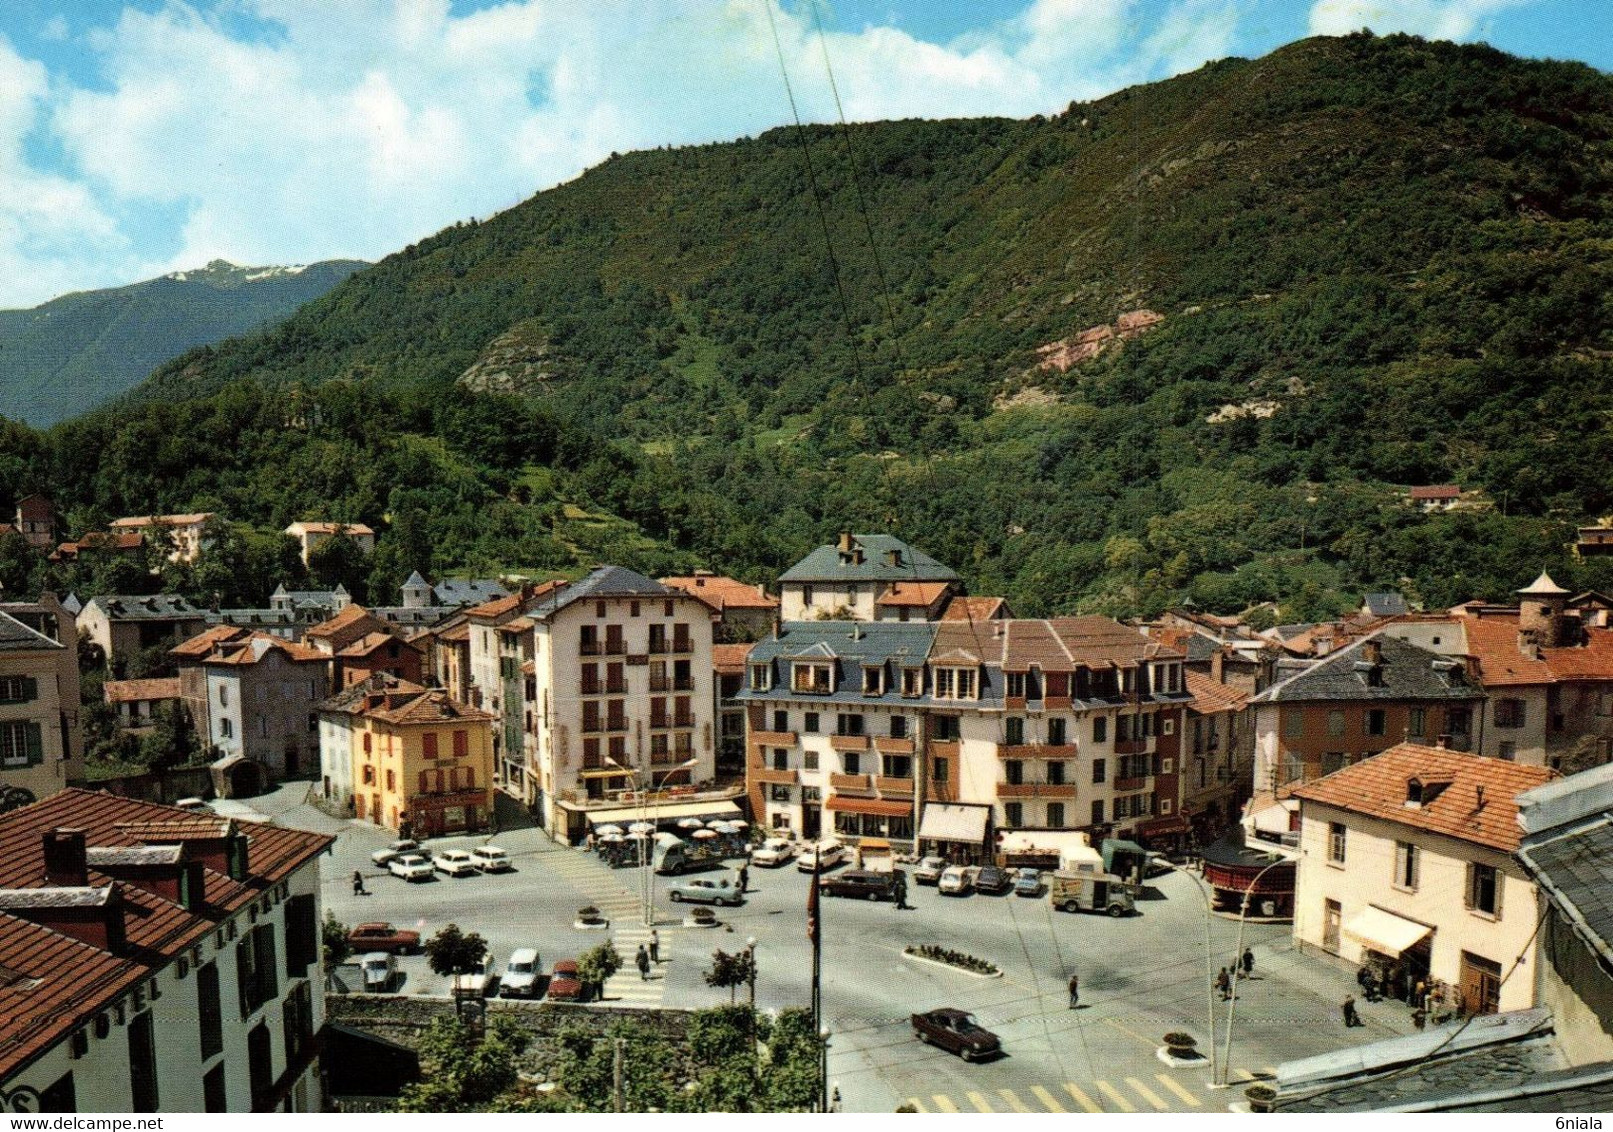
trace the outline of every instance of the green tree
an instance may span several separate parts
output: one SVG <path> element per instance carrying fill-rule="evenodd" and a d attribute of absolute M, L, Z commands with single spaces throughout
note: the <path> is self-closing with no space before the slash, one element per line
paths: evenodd
<path fill-rule="evenodd" d="M 201 745 L 187 710 L 181 702 L 171 701 L 161 705 L 154 714 L 154 727 L 140 740 L 137 757 L 140 763 L 152 770 L 162 770 L 193 764 L 201 753 Z"/>
<path fill-rule="evenodd" d="M 509 1092 L 518 1083 L 516 1060 L 529 1041 L 526 1033 L 513 1017 L 494 1014 L 479 1041 L 465 1023 L 456 1017 L 437 1018 L 428 1026 L 418 1045 L 421 1060 L 422 1080 L 405 1088 L 399 1098 L 398 1111 L 446 1113 L 483 1110 L 498 1097 Z"/>
<path fill-rule="evenodd" d="M 706 985 L 721 989 L 729 989 L 731 1005 L 735 1000 L 738 988 L 746 985 L 754 978 L 756 970 L 754 953 L 749 949 L 731 954 L 719 949 L 713 952 L 711 969 L 704 973 Z"/>
<path fill-rule="evenodd" d="M 476 932 L 464 933 L 455 923 L 450 923 L 429 939 L 423 947 L 430 967 L 436 974 L 443 976 L 472 972 L 478 968 L 487 954 L 487 942 Z"/>
<path fill-rule="evenodd" d="M 321 935 L 324 960 L 324 964 L 327 970 L 332 969 L 346 961 L 353 951 L 352 945 L 348 938 L 348 927 L 338 920 L 334 912 L 327 910 L 322 924 Z"/>
<path fill-rule="evenodd" d="M 596 992 L 613 976 L 621 969 L 623 962 L 622 956 L 608 940 L 582 953 L 577 960 L 579 981 Z"/>

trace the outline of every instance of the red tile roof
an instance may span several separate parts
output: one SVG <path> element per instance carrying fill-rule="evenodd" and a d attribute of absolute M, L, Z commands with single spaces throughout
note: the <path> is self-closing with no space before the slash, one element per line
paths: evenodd
<path fill-rule="evenodd" d="M 918 582 L 894 582 L 877 599 L 876 604 L 888 607 L 915 607 L 924 608 L 932 605 L 944 595 L 952 584 L 944 581 L 920 581 Z"/>
<path fill-rule="evenodd" d="M 739 644 L 715 644 L 712 648 L 713 667 L 716 672 L 727 675 L 743 674 L 747 658 L 752 646 L 749 642 Z"/>
<path fill-rule="evenodd" d="M 199 659 L 212 653 L 216 643 L 242 640 L 250 635 L 250 631 L 244 628 L 221 624 L 212 627 L 169 650 L 169 655 L 177 659 Z"/>
<path fill-rule="evenodd" d="M 1459 497 L 1461 493 L 1460 487 L 1455 485 L 1430 485 L 1410 488 L 1410 498 L 1414 500 L 1435 500 L 1455 498 Z"/>
<path fill-rule="evenodd" d="M 1006 601 L 1002 597 L 954 595 L 941 615 L 941 621 L 982 621 L 996 619 L 1005 615 Z"/>
<path fill-rule="evenodd" d="M 234 828 L 249 838 L 249 878 L 242 883 L 205 869 L 204 903 L 194 911 L 89 867 L 88 883 L 100 888 L 116 882 L 126 908 L 127 952 L 119 956 L 0 910 L 0 969 L 21 977 L 0 980 L 0 1081 L 55 1044 L 215 929 L 218 924 L 315 859 L 335 840 L 329 836 L 253 823 L 234 823 Z M 42 836 L 56 827 L 84 830 L 88 847 L 125 847 L 141 844 L 140 837 L 182 836 L 187 829 L 204 832 L 194 818 L 173 808 L 70 787 L 40 802 L 0 816 L 0 889 L 45 889 Z M 231 823 L 203 819 L 203 825 L 229 827 Z"/>
<path fill-rule="evenodd" d="M 420 650 L 420 646 L 391 632 L 380 630 L 367 633 L 338 650 L 335 655 L 343 658 L 352 659 L 368 657 L 384 646 L 393 645 Z"/>
<path fill-rule="evenodd" d="M 1005 671 L 1024 672 L 1034 665 L 1046 671 L 1070 671 L 1077 667 L 1131 667 L 1144 658 L 1181 658 L 1181 651 L 1160 645 L 1133 628 L 1097 615 L 1046 620 L 1010 619 L 976 623 L 939 621 L 930 658 L 932 663 L 954 653 L 961 658 L 976 657 L 985 663 L 1000 665 Z"/>
<path fill-rule="evenodd" d="M 244 638 L 224 643 L 218 652 L 200 658 L 203 664 L 210 665 L 246 666 L 259 663 L 273 651 L 290 661 L 301 663 L 324 663 L 330 659 L 326 654 L 316 649 L 262 632 L 253 632 Z"/>
<path fill-rule="evenodd" d="M 1189 670 L 1184 673 L 1187 690 L 1195 697 L 1189 707 L 1201 714 L 1211 714 L 1220 712 L 1243 710 L 1249 699 L 1249 693 L 1217 681 L 1204 674 Z"/>
<path fill-rule="evenodd" d="M 366 633 L 384 628 L 384 623 L 371 615 L 367 609 L 355 603 L 346 606 L 330 618 L 309 628 L 305 634 L 306 638 L 331 640 L 336 648 L 344 647 L 346 643 Z"/>
<path fill-rule="evenodd" d="M 1509 852 L 1517 850 L 1521 839 L 1515 796 L 1559 776 L 1555 770 L 1404 742 L 1380 754 L 1294 788 L 1291 796 Z M 1408 781 L 1416 777 L 1422 785 L 1425 800 L 1434 784 L 1444 784 L 1436 796 L 1417 807 L 1407 807 Z"/>
<path fill-rule="evenodd" d="M 495 620 L 523 609 L 527 601 L 549 594 L 555 590 L 570 584 L 564 579 L 552 579 L 529 587 L 523 587 L 516 592 L 505 597 L 495 599 L 468 608 L 463 611 L 466 615 Z"/>
<path fill-rule="evenodd" d="M 142 528 L 154 525 L 171 526 L 184 526 L 200 524 L 213 517 L 214 513 L 191 513 L 126 517 L 113 520 L 108 526 L 115 528 Z"/>
<path fill-rule="evenodd" d="M 179 678 L 164 678 L 142 679 L 103 682 L 103 691 L 106 702 L 114 704 L 143 701 L 178 699 L 181 695 Z"/>
<path fill-rule="evenodd" d="M 659 579 L 662 584 L 685 592 L 699 599 L 718 612 L 728 609 L 759 609 L 772 610 L 778 608 L 780 599 L 767 595 L 760 587 L 747 584 L 726 576 L 707 574 L 698 574 L 690 577 L 667 577 Z"/>
<path fill-rule="evenodd" d="M 490 722 L 497 718 L 490 713 L 455 701 L 439 688 L 417 692 L 393 692 L 385 696 L 385 702 L 363 710 L 360 714 L 394 724 L 419 724 L 453 722 Z"/>

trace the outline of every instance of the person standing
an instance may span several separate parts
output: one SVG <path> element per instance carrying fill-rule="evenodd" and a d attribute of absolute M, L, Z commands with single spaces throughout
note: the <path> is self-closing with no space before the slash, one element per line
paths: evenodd
<path fill-rule="evenodd" d="M 740 893 L 743 894 L 748 891 L 748 862 L 740 865 L 738 871 L 738 885 Z"/>
<path fill-rule="evenodd" d="M 353 893 L 355 896 L 364 895 L 368 895 L 362 874 L 359 870 L 355 869 L 352 876 Z"/>
<path fill-rule="evenodd" d="M 1079 979 L 1078 974 L 1072 973 L 1068 982 L 1069 1009 L 1076 1009 L 1078 1006 L 1079 992 Z"/>
<path fill-rule="evenodd" d="M 899 872 L 896 876 L 894 886 L 895 904 L 897 910 L 907 910 L 907 884 L 905 874 Z"/>
<path fill-rule="evenodd" d="M 659 949 L 659 941 L 658 930 L 652 929 L 649 942 L 649 956 L 652 964 L 660 964 Z"/>
<path fill-rule="evenodd" d="M 1227 967 L 1222 967 L 1216 977 L 1215 986 L 1220 995 L 1222 1002 L 1231 999 L 1231 981 Z"/>
<path fill-rule="evenodd" d="M 1347 995 L 1341 1005 L 1343 1020 L 1347 1028 L 1359 1026 L 1363 1024 L 1357 1012 L 1355 999 L 1353 995 Z"/>
<path fill-rule="evenodd" d="M 1255 961 L 1252 949 L 1246 948 L 1243 953 L 1241 959 L 1244 977 L 1251 977 Z"/>
<path fill-rule="evenodd" d="M 650 963 L 650 958 L 645 946 L 640 944 L 635 957 L 635 964 L 641 975 L 641 981 L 647 981 L 649 977 Z"/>

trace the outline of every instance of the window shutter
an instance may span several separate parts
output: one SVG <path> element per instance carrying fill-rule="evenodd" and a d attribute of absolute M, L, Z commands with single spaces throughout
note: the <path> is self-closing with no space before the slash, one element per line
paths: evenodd
<path fill-rule="evenodd" d="M 27 676 L 23 676 L 21 683 L 22 701 L 26 702 L 34 700 L 38 698 L 38 682 L 35 677 Z"/>
<path fill-rule="evenodd" d="M 243 1021 L 249 1017 L 254 1006 L 252 993 L 254 981 L 252 940 L 249 938 L 239 943 L 236 949 L 236 965 L 240 1014 Z"/>
<path fill-rule="evenodd" d="M 26 754 L 28 765 L 40 765 L 43 761 L 42 733 L 40 724 L 33 722 L 27 722 L 25 734 Z"/>

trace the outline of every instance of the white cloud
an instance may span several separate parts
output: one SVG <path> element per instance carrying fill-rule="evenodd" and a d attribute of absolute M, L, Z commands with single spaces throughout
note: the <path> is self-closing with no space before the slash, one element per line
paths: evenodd
<path fill-rule="evenodd" d="M 162 269 L 190 267 L 216 257 L 257 264 L 353 255 L 375 259 L 457 220 L 492 213 L 572 176 L 614 151 L 727 139 L 790 121 L 767 13 L 753 0 L 638 0 L 633 5 L 513 0 L 460 16 L 441 0 L 231 0 L 226 17 L 175 0 L 153 11 L 131 7 L 90 38 L 102 82 L 77 88 L 12 55 L 9 64 L 31 83 L 26 96 L 10 97 L 3 86 L 7 56 L 0 55 L 1 158 L 19 155 L 18 139 L 45 114 L 77 180 L 28 169 L 20 159 L 0 165 L 50 182 L 80 235 L 60 245 L 55 274 L 95 285 L 161 247 Z M 1229 50 L 1236 15 L 1227 0 L 1179 0 L 1160 23 L 1144 25 L 1136 0 L 1029 0 L 1020 15 L 947 44 L 926 43 L 890 24 L 825 34 L 848 119 L 1046 113 L 1137 81 L 1198 65 Z M 827 122 L 836 116 L 811 11 L 773 8 L 773 19 L 803 119 Z M 0 306 L 15 305 L 26 289 L 0 260 Z M 181 218 L 156 236 L 125 218 L 155 214 Z M 21 225 L 42 248 L 52 246 L 48 228 Z M 0 255 L 7 216 L 7 193 L 0 197 Z M 255 20 L 268 31 L 245 35 Z"/>
<path fill-rule="evenodd" d="M 1406 32 L 1428 38 L 1465 41 L 1480 33 L 1489 17 L 1508 8 L 1521 6 L 1531 0 L 1316 0 L 1309 13 L 1309 32 L 1316 35 L 1340 35 L 1368 28 L 1379 34 Z"/>

